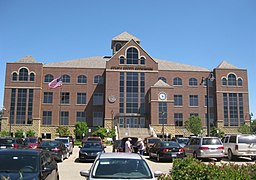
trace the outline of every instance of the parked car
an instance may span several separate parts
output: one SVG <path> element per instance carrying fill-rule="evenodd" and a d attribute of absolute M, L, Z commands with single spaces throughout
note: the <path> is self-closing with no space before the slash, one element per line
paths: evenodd
<path fill-rule="evenodd" d="M 148 148 L 151 148 L 155 142 L 159 142 L 162 140 L 160 138 L 156 137 L 148 137 L 144 139 L 145 150 L 145 154 L 149 154 L 148 150 L 150 149 Z"/>
<path fill-rule="evenodd" d="M 26 143 L 24 144 L 28 146 L 28 148 L 36 149 L 40 144 L 42 140 L 42 138 L 38 137 L 26 137 L 24 141 Z"/>
<path fill-rule="evenodd" d="M 73 146 L 72 142 L 71 142 L 69 137 L 59 137 L 55 138 L 56 141 L 60 141 L 64 143 L 68 150 L 69 154 L 72 154 L 73 152 Z"/>
<path fill-rule="evenodd" d="M 0 149 L 4 149 L 8 148 L 19 149 L 25 148 L 26 146 L 23 139 L 21 138 L 5 137 L 1 137 L 0 140 Z"/>
<path fill-rule="evenodd" d="M 71 136 L 60 136 L 63 137 L 67 137 L 70 139 L 70 143 L 71 141 L 74 149 L 74 145 L 75 141 L 73 137 Z"/>
<path fill-rule="evenodd" d="M 154 179 L 161 174 L 161 172 L 153 174 L 153 173 L 146 161 L 138 154 L 136 153 L 103 153 L 98 156 L 97 157 L 94 162 L 90 169 L 91 170 L 84 171 L 80 171 L 80 175 L 85 177 L 90 180 L 99 179 L 131 179 L 129 180 L 136 179 L 145 179 L 152 180 Z"/>
<path fill-rule="evenodd" d="M 115 140 L 113 144 L 113 152 L 123 152 L 123 149 L 121 145 L 122 141 L 120 140 Z"/>
<path fill-rule="evenodd" d="M 91 136 L 84 138 L 82 141 L 83 143 L 87 141 L 95 141 L 99 142 L 103 144 L 103 142 L 101 138 L 96 136 Z"/>
<path fill-rule="evenodd" d="M 62 162 L 69 157 L 69 153 L 67 148 L 63 142 L 59 141 L 52 141 L 48 140 L 50 141 L 42 141 L 42 142 L 38 147 L 38 149 L 42 149 L 47 150 L 51 153 L 52 157 L 57 161 Z"/>
<path fill-rule="evenodd" d="M 52 158 L 48 151 L 32 149 L 6 149 L 8 150 L 4 150 L 0 151 L 0 175 L 1 179 L 21 179 L 26 180 L 24 179 L 30 180 L 34 179 L 37 180 L 41 179 L 48 180 L 57 180 L 59 179 L 59 175 L 58 168 L 56 161 Z"/>
<path fill-rule="evenodd" d="M 205 158 L 216 158 L 218 162 L 219 161 L 224 157 L 225 157 L 224 153 L 224 149 L 223 145 L 221 141 L 218 137 L 191 137 L 188 143 L 184 147 L 186 157 L 187 156 L 193 156 L 193 157 L 198 159 Z"/>
<path fill-rule="evenodd" d="M 188 143 L 189 139 L 190 138 L 183 137 L 180 137 L 176 138 L 176 141 L 181 145 L 179 146 L 183 147 Z"/>
<path fill-rule="evenodd" d="M 93 160 L 101 153 L 105 152 L 105 146 L 101 143 L 97 141 L 88 141 L 84 142 L 82 147 L 80 147 L 79 156 L 79 161 Z"/>
<path fill-rule="evenodd" d="M 155 158 L 158 160 L 156 161 L 167 160 L 171 160 L 174 158 L 183 158 L 184 156 L 184 148 L 179 145 L 176 141 L 162 141 L 154 143 L 152 147 L 150 147 L 148 152 L 149 154 L 149 158 Z"/>
<path fill-rule="evenodd" d="M 226 135 L 224 138 L 223 142 L 225 154 L 227 155 L 229 160 L 234 160 L 238 157 L 249 157 L 253 160 L 256 160 L 256 135 L 248 134 L 236 134 L 232 135 Z"/>

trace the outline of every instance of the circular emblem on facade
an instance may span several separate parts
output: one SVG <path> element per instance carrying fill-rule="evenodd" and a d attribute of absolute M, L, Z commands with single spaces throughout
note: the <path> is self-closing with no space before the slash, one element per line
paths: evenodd
<path fill-rule="evenodd" d="M 110 103 L 114 103 L 116 101 L 116 97 L 114 95 L 110 95 L 108 98 L 108 99 Z"/>
<path fill-rule="evenodd" d="M 166 100 L 166 93 L 165 92 L 161 92 L 160 94 L 159 92 L 159 99 L 162 100 Z"/>

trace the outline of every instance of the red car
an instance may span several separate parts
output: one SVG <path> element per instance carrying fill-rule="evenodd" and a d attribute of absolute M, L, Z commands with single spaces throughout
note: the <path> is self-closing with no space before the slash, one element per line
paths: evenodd
<path fill-rule="evenodd" d="M 35 149 L 39 146 L 42 141 L 43 140 L 39 137 L 29 137 L 25 138 L 25 143 L 28 147 L 29 148 Z"/>

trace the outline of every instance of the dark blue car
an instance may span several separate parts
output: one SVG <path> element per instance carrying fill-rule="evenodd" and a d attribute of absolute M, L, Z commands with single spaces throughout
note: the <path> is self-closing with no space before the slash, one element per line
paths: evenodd
<path fill-rule="evenodd" d="M 0 151 L 0 178 L 3 179 L 9 179 L 14 180 L 12 179 L 33 180 L 49 180 L 47 179 L 55 180 L 59 179 L 59 175 L 57 163 L 56 162 L 52 157 L 48 151 L 31 149 L 23 149 L 25 150 L 17 149 L 5 149 Z"/>

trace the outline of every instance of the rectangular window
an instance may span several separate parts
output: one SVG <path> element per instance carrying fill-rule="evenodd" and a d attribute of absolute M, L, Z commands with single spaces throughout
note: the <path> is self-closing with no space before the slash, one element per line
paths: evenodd
<path fill-rule="evenodd" d="M 183 104 L 182 95 L 174 95 L 174 106 L 182 106 Z"/>
<path fill-rule="evenodd" d="M 228 102 L 227 93 L 223 93 L 223 104 L 224 118 L 224 126 L 229 126 L 229 122 L 227 121 L 229 121 L 228 117 L 229 119 L 228 114 Z"/>
<path fill-rule="evenodd" d="M 198 117 L 198 113 L 190 113 L 190 117 L 194 116 L 197 117 Z"/>
<path fill-rule="evenodd" d="M 175 126 L 183 126 L 183 114 L 181 113 L 174 113 L 174 116 Z"/>
<path fill-rule="evenodd" d="M 16 122 L 18 124 L 26 124 L 26 115 L 27 99 L 27 89 L 18 89 L 17 105 L 17 109 Z"/>
<path fill-rule="evenodd" d="M 60 98 L 61 96 L 60 100 L 60 103 L 63 104 L 69 104 L 70 102 L 70 93 L 68 92 L 61 92 L 60 96 L 61 94 Z"/>
<path fill-rule="evenodd" d="M 95 127 L 99 126 L 103 126 L 103 113 L 101 112 L 93 112 L 93 126 L 97 126 Z"/>
<path fill-rule="evenodd" d="M 193 107 L 194 106 L 198 106 L 198 95 L 190 95 L 189 98 L 189 102 L 190 104 L 189 105 Z"/>
<path fill-rule="evenodd" d="M 53 103 L 53 92 L 44 92 L 44 94 L 43 103 L 47 103 L 48 104 Z"/>
<path fill-rule="evenodd" d="M 119 100 L 119 113 L 124 113 L 124 73 L 122 72 L 120 72 L 120 83 L 119 87 L 120 85 L 119 90 L 120 95 Z"/>
<path fill-rule="evenodd" d="M 77 112 L 76 115 L 76 122 L 86 122 L 86 112 L 82 111 L 84 112 Z"/>
<path fill-rule="evenodd" d="M 59 124 L 62 125 L 69 125 L 69 112 L 65 111 L 61 111 L 60 114 L 60 120 Z"/>
<path fill-rule="evenodd" d="M 243 94 L 241 93 L 239 93 L 239 107 L 240 121 L 240 125 L 243 125 L 244 123 L 244 117 L 243 102 Z"/>
<path fill-rule="evenodd" d="M 103 105 L 103 93 L 94 93 L 93 98 L 93 105 Z"/>
<path fill-rule="evenodd" d="M 32 124 L 32 120 L 33 106 L 33 91 L 34 93 L 33 89 L 29 89 L 28 104 L 27 119 L 27 124 Z"/>
<path fill-rule="evenodd" d="M 138 113 L 139 103 L 138 105 L 139 99 L 139 73 L 135 72 L 127 72 L 126 75 L 126 113 Z"/>
<path fill-rule="evenodd" d="M 85 105 L 86 103 L 86 93 L 77 93 L 77 104 L 81 104 Z"/>
<path fill-rule="evenodd" d="M 167 124 L 167 103 L 165 102 L 159 102 L 158 105 L 158 114 L 159 124 Z"/>
<path fill-rule="evenodd" d="M 45 125 L 51 125 L 52 123 L 52 111 L 43 111 L 43 119 L 42 117 L 43 121 L 42 124 Z"/>
<path fill-rule="evenodd" d="M 237 94 L 235 93 L 229 93 L 229 104 L 230 120 L 230 126 L 238 126 L 238 111 L 237 98 Z"/>

